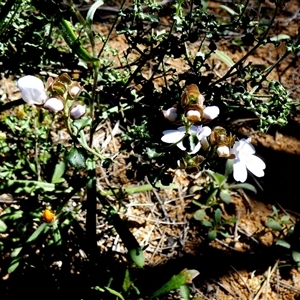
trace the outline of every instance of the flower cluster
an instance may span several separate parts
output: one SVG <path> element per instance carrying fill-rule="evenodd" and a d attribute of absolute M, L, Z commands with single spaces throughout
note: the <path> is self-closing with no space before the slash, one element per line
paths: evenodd
<path fill-rule="evenodd" d="M 163 142 L 177 145 L 177 147 L 188 154 L 188 161 L 185 161 L 184 166 L 190 167 L 191 165 L 199 169 L 195 164 L 201 164 L 205 158 L 198 155 L 194 159 L 189 156 L 196 154 L 202 149 L 202 152 L 207 153 L 211 156 L 215 154 L 218 158 L 233 159 L 233 176 L 236 181 L 245 182 L 247 178 L 247 170 L 254 174 L 255 176 L 260 177 L 264 176 L 265 163 L 261 159 L 254 155 L 255 151 L 250 139 L 242 139 L 235 142 L 235 137 L 227 133 L 223 127 L 217 126 L 212 129 L 207 126 L 202 126 L 216 118 L 219 114 L 219 108 L 215 106 L 204 107 L 204 98 L 195 84 L 191 84 L 186 89 L 182 95 L 180 104 L 163 111 L 164 117 L 172 123 L 180 123 L 184 125 L 177 128 L 178 129 L 165 130 L 161 139 Z M 182 162 L 178 164 L 182 167 Z"/>
<path fill-rule="evenodd" d="M 46 109 L 54 113 L 62 111 L 65 107 L 68 100 L 75 100 L 79 95 L 83 89 L 78 82 L 72 81 L 70 77 L 66 74 L 62 74 L 54 79 L 50 77 L 47 82 L 46 90 L 42 81 L 42 80 L 34 76 L 30 75 L 25 76 L 19 79 L 17 84 L 22 96 L 23 100 L 27 103 L 31 105 L 41 106 Z M 71 118 L 76 119 L 81 118 L 85 114 L 86 110 L 82 104 L 76 102 L 69 106 L 69 114 Z"/>

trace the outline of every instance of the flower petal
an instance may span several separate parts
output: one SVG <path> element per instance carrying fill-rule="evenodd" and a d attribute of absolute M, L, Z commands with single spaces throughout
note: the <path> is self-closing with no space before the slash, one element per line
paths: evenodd
<path fill-rule="evenodd" d="M 235 160 L 233 166 L 233 176 L 235 180 L 241 182 L 245 182 L 247 178 L 247 169 L 244 163 L 238 160 Z"/>
<path fill-rule="evenodd" d="M 237 142 L 237 146 L 236 150 L 239 151 L 240 154 L 253 154 L 255 153 L 255 149 L 253 145 L 252 145 L 250 140 L 249 139 L 245 139 L 243 138 Z"/>
<path fill-rule="evenodd" d="M 205 126 L 201 128 L 203 129 L 202 130 L 199 136 L 197 137 L 200 139 L 202 139 L 204 137 L 208 137 L 211 133 L 211 128 L 207 127 L 209 126 Z"/>
<path fill-rule="evenodd" d="M 219 107 L 215 106 L 207 106 L 209 107 L 204 108 L 203 113 L 203 118 L 208 120 L 212 120 L 214 119 L 219 115 L 220 111 Z"/>
<path fill-rule="evenodd" d="M 180 141 L 183 137 L 184 136 L 184 132 L 177 130 L 165 130 L 167 131 L 163 131 L 164 136 L 160 139 L 164 142 L 169 143 L 176 143 Z"/>
<path fill-rule="evenodd" d="M 47 98 L 48 98 L 46 93 L 45 90 L 42 80 L 34 76 L 28 75 L 19 79 L 17 84 L 19 89 L 20 89 L 23 100 L 29 104 L 31 104 L 42 105 Z"/>
<path fill-rule="evenodd" d="M 263 177 L 264 175 L 264 170 L 266 167 L 265 163 L 258 157 L 254 155 L 250 155 L 246 158 L 248 159 L 245 161 L 247 169 L 257 177 Z"/>

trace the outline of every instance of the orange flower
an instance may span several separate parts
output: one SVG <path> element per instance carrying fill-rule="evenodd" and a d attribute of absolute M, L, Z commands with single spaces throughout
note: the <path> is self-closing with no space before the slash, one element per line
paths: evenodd
<path fill-rule="evenodd" d="M 55 214 L 54 211 L 47 209 L 46 208 L 43 212 L 42 216 L 44 220 L 48 223 L 52 222 L 55 218 Z"/>

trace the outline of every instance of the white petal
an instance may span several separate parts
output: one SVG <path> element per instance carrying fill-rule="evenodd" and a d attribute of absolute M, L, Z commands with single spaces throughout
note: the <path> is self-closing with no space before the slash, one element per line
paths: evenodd
<path fill-rule="evenodd" d="M 60 99 L 56 98 L 49 98 L 46 102 L 43 107 L 55 113 L 60 111 L 63 110 L 64 106 L 63 102 Z"/>
<path fill-rule="evenodd" d="M 235 160 L 233 166 L 233 176 L 235 180 L 241 182 L 245 182 L 247 178 L 247 169 L 244 163 L 238 160 Z"/>
<path fill-rule="evenodd" d="M 160 139 L 164 142 L 169 143 L 176 143 L 182 139 L 184 135 L 184 132 L 177 130 L 165 130 L 167 131 L 163 131 L 164 136 Z"/>
<path fill-rule="evenodd" d="M 210 147 L 208 146 L 210 146 L 208 141 L 206 137 L 202 137 L 200 141 L 201 145 L 205 151 L 206 150 Z"/>
<path fill-rule="evenodd" d="M 86 112 L 86 110 L 85 106 L 81 105 L 82 104 L 78 104 L 74 106 L 70 111 L 70 117 L 73 119 L 78 119 L 82 117 Z"/>
<path fill-rule="evenodd" d="M 241 139 L 241 140 L 237 142 L 237 151 L 241 154 L 253 154 L 255 153 L 255 149 L 253 145 L 251 143 L 249 139 Z"/>
<path fill-rule="evenodd" d="M 215 106 L 210 106 L 205 108 L 204 107 L 203 114 L 203 118 L 208 120 L 212 120 L 216 118 L 219 114 L 220 112 L 219 107 Z"/>
<path fill-rule="evenodd" d="M 177 108 L 172 107 L 170 108 L 162 111 L 165 118 L 171 122 L 175 122 L 178 116 L 177 112 Z"/>
<path fill-rule="evenodd" d="M 218 150 L 216 151 L 219 157 L 228 157 L 230 155 L 229 150 L 230 149 L 226 146 L 220 146 L 216 149 Z"/>
<path fill-rule="evenodd" d="M 258 157 L 254 155 L 249 155 L 248 159 L 247 157 L 246 165 L 247 169 L 257 177 L 263 177 L 264 175 L 264 170 L 266 167 L 265 163 Z"/>
<path fill-rule="evenodd" d="M 19 79 L 17 84 L 19 89 L 20 89 L 23 100 L 29 104 L 31 104 L 42 105 L 47 98 L 48 98 L 46 93 L 45 90 L 43 82 L 38 78 L 34 76 L 28 75 Z"/>
<path fill-rule="evenodd" d="M 211 130 L 208 126 L 204 126 L 202 129 L 202 130 L 199 136 L 199 139 L 203 139 L 201 138 L 206 137 L 210 135 L 211 134 Z"/>

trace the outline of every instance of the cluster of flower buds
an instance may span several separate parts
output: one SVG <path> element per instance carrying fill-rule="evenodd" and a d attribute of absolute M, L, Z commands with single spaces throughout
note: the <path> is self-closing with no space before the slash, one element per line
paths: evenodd
<path fill-rule="evenodd" d="M 79 96 L 83 89 L 77 81 L 72 81 L 69 75 L 65 74 L 65 73 L 53 79 L 52 77 L 48 77 L 47 83 L 45 89 L 43 82 L 37 77 L 30 75 L 25 76 L 19 79 L 17 85 L 21 92 L 22 97 L 25 102 L 32 105 L 41 106 L 46 109 L 54 113 L 64 110 L 68 100 L 72 100 L 73 101 Z M 80 118 L 84 115 L 86 111 L 85 106 L 78 102 L 74 102 L 69 109 L 69 116 L 74 119 Z"/>
<path fill-rule="evenodd" d="M 175 105 L 167 110 L 163 110 L 164 117 L 171 122 L 175 122 L 181 120 L 182 120 L 182 116 L 194 124 L 198 125 L 199 124 L 204 124 L 216 118 L 219 114 L 219 108 L 216 106 L 210 106 L 208 107 L 204 106 L 204 98 L 195 84 L 190 84 L 192 85 L 187 86 L 181 97 L 180 105 Z"/>

